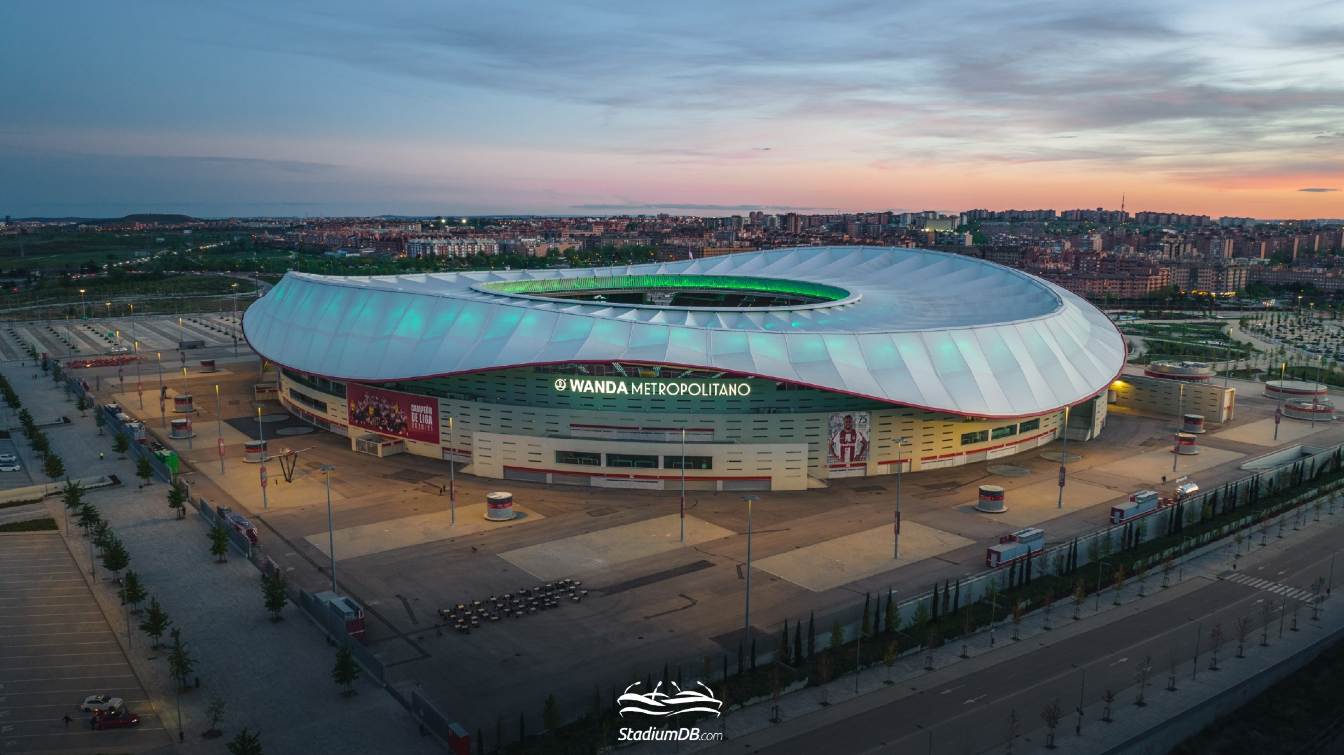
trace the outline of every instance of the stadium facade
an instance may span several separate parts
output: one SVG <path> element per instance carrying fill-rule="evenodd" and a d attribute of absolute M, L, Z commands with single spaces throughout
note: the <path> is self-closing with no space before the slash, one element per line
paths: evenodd
<path fill-rule="evenodd" d="M 808 247 L 628 267 L 342 277 L 290 273 L 244 314 L 244 333 L 255 351 L 279 367 L 279 397 L 287 410 L 320 428 L 350 437 L 353 448 L 376 453 L 402 452 L 458 461 L 475 476 L 564 484 L 661 489 L 685 484 L 691 490 L 805 489 L 827 479 L 936 469 L 1010 456 L 1052 442 L 1066 425 L 1070 440 L 1089 440 L 1103 428 L 1107 388 L 1125 363 L 1125 342 L 1108 318 L 1076 295 L 1025 273 L 964 256 L 908 248 Z"/>

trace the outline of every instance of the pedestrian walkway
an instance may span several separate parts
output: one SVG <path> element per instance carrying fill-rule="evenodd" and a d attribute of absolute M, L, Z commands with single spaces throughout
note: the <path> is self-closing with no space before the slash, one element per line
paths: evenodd
<path fill-rule="evenodd" d="M 87 492 L 86 497 L 107 519 L 130 553 L 131 564 L 150 593 L 158 598 L 198 660 L 187 691 L 180 695 L 180 720 L 174 681 L 168 677 L 166 655 L 149 649 L 145 635 L 133 627 L 127 636 L 125 615 L 112 584 L 95 580 L 93 594 L 148 692 L 149 707 L 157 712 L 183 752 L 221 753 L 221 743 L 200 738 L 209 725 L 205 710 L 215 696 L 226 704 L 222 728 L 227 738 L 245 726 L 261 733 L 261 742 L 268 753 L 440 753 L 433 739 L 419 735 L 415 722 L 391 696 L 370 681 L 360 680 L 357 697 L 343 698 L 330 676 L 336 652 L 297 607 L 286 607 L 284 621 L 272 624 L 266 617 L 258 570 L 238 557 L 219 565 L 210 554 L 206 528 L 199 517 L 177 518 L 166 502 L 167 485 L 157 481 L 142 489 L 131 483 Z M 65 414 L 73 422 L 46 430 L 54 450 L 64 458 L 66 468 L 87 476 L 115 474 L 123 481 L 137 481 L 133 460 L 111 452 L 111 437 L 99 433 L 92 417 L 81 417 L 47 375 L 33 379 L 29 370 L 3 369 L 5 375 L 33 414 Z M 65 533 L 82 574 L 102 573 L 101 565 L 91 564 L 88 543 L 77 529 Z M 60 498 L 48 498 L 45 502 L 58 524 L 65 520 Z"/>
<path fill-rule="evenodd" d="M 1309 591 L 1238 572 L 1224 577 L 1225 581 L 1246 585 L 1255 589 L 1265 590 L 1279 596 L 1306 603 L 1311 603 L 1317 596 Z"/>

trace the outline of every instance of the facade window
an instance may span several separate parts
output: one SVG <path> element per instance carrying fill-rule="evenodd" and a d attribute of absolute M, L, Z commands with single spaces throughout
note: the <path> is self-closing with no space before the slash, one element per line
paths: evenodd
<path fill-rule="evenodd" d="M 606 458 L 606 466 L 611 467 L 634 468 L 658 468 L 658 456 L 652 455 L 607 453 Z"/>
<path fill-rule="evenodd" d="M 684 456 L 685 462 L 685 469 L 698 470 L 708 470 L 712 469 L 712 457 L 708 456 L 689 456 Z M 663 456 L 663 466 L 667 469 L 681 469 L 683 457 L 679 455 Z"/>
<path fill-rule="evenodd" d="M 974 432 L 964 433 L 961 436 L 961 444 L 963 446 L 986 442 L 989 436 L 989 430 L 983 430 Z"/>
<path fill-rule="evenodd" d="M 1021 422 L 1019 426 L 1019 431 L 1024 433 L 1039 429 L 1040 425 L 1040 418 Z"/>
<path fill-rule="evenodd" d="M 303 374 L 283 367 L 282 373 L 288 379 L 317 391 L 341 398 L 346 396 L 345 384 L 341 382 L 335 382 L 316 376 Z"/>
<path fill-rule="evenodd" d="M 328 410 L 326 403 L 298 391 L 291 387 L 289 390 L 289 394 L 292 399 L 308 407 L 324 413 Z"/>
<path fill-rule="evenodd" d="M 601 466 L 601 454 L 596 452 L 589 452 L 556 450 L 555 454 L 555 463 L 592 466 Z"/>
<path fill-rule="evenodd" d="M 1008 425 L 992 429 L 991 438 L 994 439 L 999 439 L 1009 437 L 1017 434 L 1018 430 L 1017 425 Z"/>

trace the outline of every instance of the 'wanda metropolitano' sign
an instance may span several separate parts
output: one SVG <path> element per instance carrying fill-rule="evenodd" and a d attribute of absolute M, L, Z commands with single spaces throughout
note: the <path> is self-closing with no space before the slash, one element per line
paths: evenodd
<path fill-rule="evenodd" d="M 747 382 L 715 381 L 640 380 L 616 378 L 562 377 L 554 380 L 554 390 L 558 393 L 590 395 L 624 395 L 654 397 L 676 397 L 680 396 L 703 397 L 745 397 L 751 394 L 751 384 Z"/>

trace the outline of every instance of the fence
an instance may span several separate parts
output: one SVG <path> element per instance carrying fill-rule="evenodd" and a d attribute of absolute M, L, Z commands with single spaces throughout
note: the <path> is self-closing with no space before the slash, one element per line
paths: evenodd
<path fill-rule="evenodd" d="M 246 535 L 238 531 L 227 522 L 221 520 L 215 508 L 203 497 L 192 500 L 188 487 L 188 500 L 193 501 L 198 513 L 210 528 L 222 525 L 228 535 L 230 544 L 242 555 L 255 565 L 258 565 L 260 544 L 254 545 Z"/>
<path fill-rule="evenodd" d="M 127 425 L 117 418 L 116 414 L 97 402 L 96 397 L 78 378 L 66 377 L 67 392 L 77 397 L 82 396 L 93 405 L 93 411 L 101 413 L 109 431 L 115 435 L 124 435 L 129 443 L 128 452 L 138 458 L 147 459 L 155 476 L 165 482 L 171 483 L 175 476 L 171 469 L 147 446 L 136 441 L 135 434 L 131 432 Z"/>

